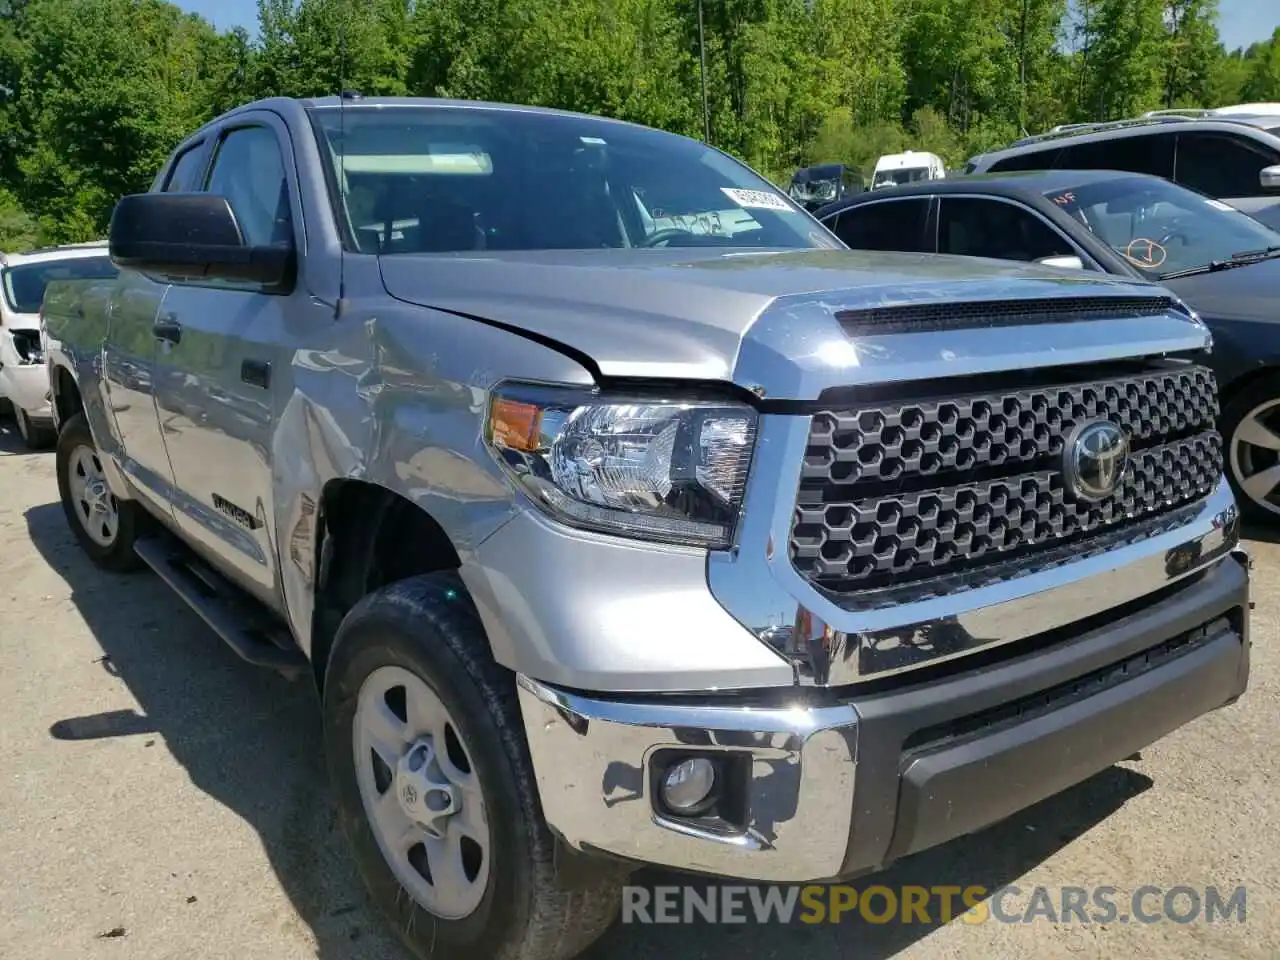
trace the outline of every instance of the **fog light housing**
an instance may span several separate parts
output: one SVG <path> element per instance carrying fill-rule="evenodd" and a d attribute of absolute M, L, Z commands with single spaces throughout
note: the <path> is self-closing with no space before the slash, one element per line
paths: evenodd
<path fill-rule="evenodd" d="M 716 768 L 712 761 L 704 757 L 691 757 L 672 764 L 665 772 L 661 781 L 661 793 L 663 804 L 676 814 L 683 816 L 693 816 L 706 809 L 714 802 L 717 783 Z"/>

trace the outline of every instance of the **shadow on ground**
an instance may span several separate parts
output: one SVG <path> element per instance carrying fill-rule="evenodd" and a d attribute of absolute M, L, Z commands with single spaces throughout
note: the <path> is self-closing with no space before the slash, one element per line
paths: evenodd
<path fill-rule="evenodd" d="M 308 679 L 290 682 L 242 663 L 152 574 L 112 575 L 96 570 L 77 547 L 57 502 L 30 508 L 26 518 L 32 543 L 70 586 L 72 600 L 104 651 L 99 666 L 124 682 L 142 710 L 64 718 L 51 728 L 51 750 L 64 740 L 153 734 L 161 738 L 195 785 L 253 826 L 288 898 L 317 938 L 320 960 L 387 960 L 402 956 L 367 902 L 338 826 L 323 767 L 316 697 Z M 983 833 L 908 859 L 883 874 L 860 880 L 857 885 L 980 885 L 992 890 L 1008 884 L 1150 786 L 1149 778 L 1116 766 L 1077 787 Z M 867 925 L 857 920 L 838 927 L 782 926 L 617 926 L 587 955 L 594 960 L 660 957 L 664 960 L 692 960 L 733 955 L 740 960 L 793 957 L 814 960 L 856 955 L 863 960 L 887 958 L 930 933 L 930 925 Z M 708 880 L 645 870 L 635 881 L 645 885 L 691 883 L 705 889 Z M 16 450 L 15 438 L 0 434 L 0 453 Z"/>

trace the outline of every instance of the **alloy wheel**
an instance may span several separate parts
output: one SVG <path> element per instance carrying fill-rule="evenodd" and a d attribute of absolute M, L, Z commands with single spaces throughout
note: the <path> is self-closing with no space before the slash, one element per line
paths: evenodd
<path fill-rule="evenodd" d="M 1280 515 L 1280 398 L 1274 398 L 1260 404 L 1249 411 L 1236 427 L 1230 439 L 1229 462 L 1234 478 L 1240 490 L 1258 507 L 1271 513 Z"/>
<path fill-rule="evenodd" d="M 487 886 L 491 853 L 491 836 L 479 781 L 455 720 L 436 692 L 419 676 L 401 667 L 387 666 L 373 671 L 360 687 L 354 719 L 353 741 L 359 790 L 371 830 L 396 879 L 424 909 L 444 919 L 459 920 L 473 913 L 482 901 Z"/>
<path fill-rule="evenodd" d="M 98 452 L 92 448 L 82 445 L 75 448 L 68 460 L 68 478 L 70 491 L 76 514 L 84 528 L 94 542 L 104 547 L 110 547 L 115 541 L 119 527 L 119 508 L 115 495 L 109 490 Z"/>

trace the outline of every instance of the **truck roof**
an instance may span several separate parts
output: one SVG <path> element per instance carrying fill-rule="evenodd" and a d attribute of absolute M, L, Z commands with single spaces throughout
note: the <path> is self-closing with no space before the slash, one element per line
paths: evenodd
<path fill-rule="evenodd" d="M 641 126 L 630 122 L 598 115 L 552 108 L 491 101 L 424 97 L 367 96 L 355 94 L 304 98 L 276 97 L 266 98 L 240 105 L 206 123 L 204 127 L 210 126 L 229 116 L 253 110 L 274 109 L 280 112 L 288 112 L 300 109 L 307 111 L 336 109 L 363 110 L 394 107 L 426 107 L 493 110 L 561 116 L 572 116 L 628 126 Z"/>

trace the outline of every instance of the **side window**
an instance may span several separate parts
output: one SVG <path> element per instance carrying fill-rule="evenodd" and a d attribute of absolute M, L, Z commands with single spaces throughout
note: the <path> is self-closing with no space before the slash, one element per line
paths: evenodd
<path fill-rule="evenodd" d="M 989 168 L 989 172 L 998 172 L 1052 169 L 1060 152 L 1059 148 L 1054 148 L 1015 155 L 995 162 Z"/>
<path fill-rule="evenodd" d="M 940 205 L 938 239 L 939 253 L 1030 262 L 1049 256 L 1072 255 L 1075 251 L 1064 237 L 1029 210 L 1008 202 L 978 198 L 942 196 Z"/>
<path fill-rule="evenodd" d="M 218 146 L 206 188 L 207 192 L 224 196 L 228 199 L 248 243 L 252 245 L 276 245 L 292 243 L 292 230 L 288 191 L 281 154 L 275 133 L 267 127 L 253 126 L 234 129 L 224 136 Z"/>
<path fill-rule="evenodd" d="M 198 180 L 201 170 L 203 155 L 203 143 L 198 143 L 185 150 L 171 167 L 163 189 L 164 192 L 178 192 L 197 191 L 200 187 Z"/>
<path fill-rule="evenodd" d="M 1217 198 L 1280 194 L 1280 190 L 1262 188 L 1258 175 L 1264 167 L 1280 163 L 1280 156 L 1249 138 L 1209 132 L 1182 134 L 1178 138 L 1176 177 L 1177 182 Z"/>
<path fill-rule="evenodd" d="M 1166 133 L 1135 135 L 1079 144 L 1065 148 L 1057 164 L 1057 168 L 1070 169 L 1111 170 L 1148 174 L 1168 179 L 1173 176 L 1174 136 Z"/>
<path fill-rule="evenodd" d="M 930 200 L 926 197 L 876 202 L 844 210 L 839 214 L 837 222 L 828 224 L 842 241 L 851 249 L 917 252 L 933 252 L 932 244 L 926 242 L 925 231 Z"/>

